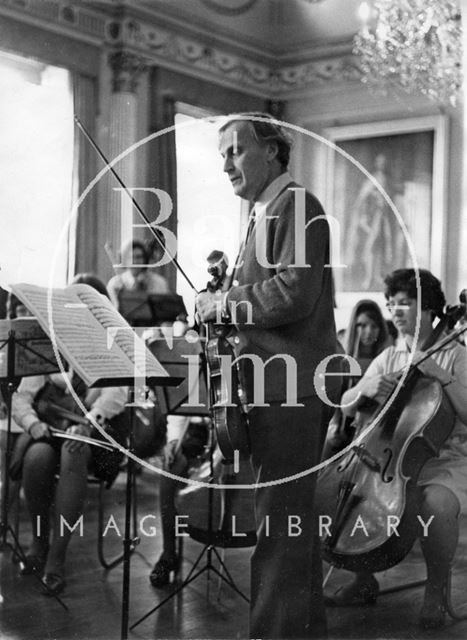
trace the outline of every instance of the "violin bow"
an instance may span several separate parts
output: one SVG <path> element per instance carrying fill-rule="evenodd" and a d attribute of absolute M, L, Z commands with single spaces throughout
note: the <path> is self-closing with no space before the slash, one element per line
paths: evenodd
<path fill-rule="evenodd" d="M 120 185 L 125 191 L 130 198 L 134 206 L 149 229 L 153 236 L 157 241 L 165 254 L 167 254 L 172 262 L 179 271 L 194 292 L 198 294 L 198 291 L 174 255 L 169 250 L 161 238 L 160 233 L 153 227 L 151 222 L 143 210 L 128 189 L 128 188 L 93 138 L 75 113 L 74 118 L 76 124 L 96 152 L 110 170 L 112 174 Z"/>
<path fill-rule="evenodd" d="M 115 446 L 110 443 L 105 443 L 99 440 L 86 436 L 78 434 L 73 434 L 66 432 L 60 430 L 49 426 L 49 430 L 52 436 L 64 439 L 77 441 L 91 445 L 100 447 L 109 451 L 116 450 L 120 450 L 120 448 Z"/>

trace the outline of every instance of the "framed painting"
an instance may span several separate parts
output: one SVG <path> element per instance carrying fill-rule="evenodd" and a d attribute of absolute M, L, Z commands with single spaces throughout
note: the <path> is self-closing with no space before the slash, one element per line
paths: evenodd
<path fill-rule="evenodd" d="M 409 267 L 429 268 L 439 277 L 443 277 L 443 263 L 442 248 L 445 235 L 445 186 L 447 130 L 447 117 L 441 115 L 327 128 L 323 135 L 331 142 L 326 151 L 326 212 L 337 220 L 339 227 L 340 261 L 343 265 L 335 268 L 336 293 L 341 303 L 348 307 L 361 297 L 375 297 L 382 289 L 385 275 L 396 268 Z"/>

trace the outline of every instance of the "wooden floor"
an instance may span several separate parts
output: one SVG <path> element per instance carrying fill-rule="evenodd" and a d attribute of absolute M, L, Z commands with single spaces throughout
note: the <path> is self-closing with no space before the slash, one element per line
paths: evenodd
<path fill-rule="evenodd" d="M 33 576 L 21 577 L 8 549 L 1 552 L 0 640 L 116 640 L 121 634 L 122 592 L 122 564 L 107 572 L 100 566 L 97 556 L 97 487 L 91 486 L 85 515 L 83 536 L 75 535 L 70 546 L 68 565 L 67 586 L 63 599 L 68 611 L 53 599 L 45 597 L 38 592 L 38 582 Z M 205 573 L 128 634 L 130 638 L 143 639 L 248 638 L 248 604 L 225 584 L 219 592 L 217 576 L 211 574 L 209 594 L 207 590 L 207 574 Z M 328 609 L 329 637 L 339 639 L 352 638 L 404 640 L 422 638 L 467 639 L 467 621 L 450 620 L 442 631 L 422 632 L 417 628 L 417 618 L 424 589 L 418 588 L 381 596 L 375 606 L 351 608 Z M 131 560 L 131 570 L 129 620 L 131 625 L 169 594 L 174 587 L 155 591 L 148 582 L 148 573 L 161 550 L 160 532 L 156 530 L 156 537 L 141 534 L 141 541 Z M 467 613 L 467 520 L 462 523 L 462 532 L 453 579 L 453 601 L 455 606 Z M 378 576 L 382 587 L 390 587 L 424 577 L 424 568 L 418 546 L 402 564 Z M 150 514 L 157 514 L 157 477 L 145 470 L 138 478 L 139 519 Z M 226 551 L 225 562 L 239 588 L 248 594 L 250 548 Z M 111 513 L 123 535 L 124 491 L 125 474 L 121 473 L 115 486 L 106 493 L 107 521 Z M 183 575 L 187 574 L 202 549 L 201 545 L 189 539 L 185 544 Z M 110 529 L 105 539 L 107 557 L 121 551 L 121 538 L 115 529 Z M 334 571 L 326 588 L 331 592 L 350 577 L 348 573 Z M 29 527 L 24 523 L 20 530 L 21 542 L 27 547 Z"/>

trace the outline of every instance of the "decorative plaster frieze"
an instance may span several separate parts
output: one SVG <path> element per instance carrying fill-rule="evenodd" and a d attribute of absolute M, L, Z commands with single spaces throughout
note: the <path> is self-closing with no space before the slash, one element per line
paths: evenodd
<path fill-rule="evenodd" d="M 241 54 L 221 44 L 214 43 L 202 35 L 194 36 L 181 33 L 174 28 L 147 23 L 127 14 L 131 9 L 131 3 L 114 0 L 105 0 L 108 10 L 113 3 L 119 9 L 124 8 L 126 13 L 114 18 L 105 13 L 65 0 L 0 0 L 0 12 L 12 16 L 16 19 L 31 22 L 44 29 L 48 29 L 85 40 L 89 39 L 116 52 L 126 50 L 141 57 L 149 65 L 153 64 L 179 70 L 192 76 L 205 78 L 222 85 L 236 88 L 248 93 L 275 100 L 287 99 L 310 89 L 360 78 L 356 59 L 349 55 L 281 64 L 280 58 L 273 61 L 267 56 L 261 61 L 248 54 Z M 122 73 L 113 77 L 117 84 L 123 82 L 132 91 L 130 76 L 124 79 Z"/>
<path fill-rule="evenodd" d="M 33 17 L 42 22 L 41 27 L 46 28 L 52 28 L 56 31 L 60 31 L 60 27 L 67 29 L 71 28 L 75 31 L 77 36 L 84 35 L 93 36 L 102 41 L 107 17 L 98 12 L 79 6 L 74 3 L 60 0 L 0 0 L 0 13 L 3 7 L 10 10 L 15 17 L 20 20 L 26 16 Z"/>
<path fill-rule="evenodd" d="M 156 55 L 158 65 L 164 60 L 171 63 L 176 62 L 212 74 L 214 80 L 230 81 L 244 90 L 254 89 L 255 93 L 261 92 L 267 97 L 280 97 L 296 89 L 302 90 L 307 86 L 358 79 L 359 73 L 356 61 L 350 56 L 290 65 L 274 69 L 267 65 L 250 60 L 222 49 L 157 26 L 147 25 L 133 18 L 127 17 L 120 21 L 109 21 L 106 31 L 108 44 L 131 48 L 145 54 L 149 60 Z"/>
<path fill-rule="evenodd" d="M 326 83 L 330 83 L 341 82 L 360 79 L 360 72 L 355 58 L 351 56 L 335 58 L 282 67 L 271 74 L 271 90 L 275 93 L 280 93 L 285 92 L 306 86 L 320 86 Z"/>
<path fill-rule="evenodd" d="M 245 89 L 248 87 L 263 88 L 266 92 L 269 88 L 270 69 L 267 65 L 255 62 L 203 42 L 178 34 L 163 27 L 148 25 L 132 18 L 125 18 L 120 21 L 109 21 L 106 31 L 107 43 L 121 47 L 127 47 L 145 54 L 150 61 L 156 55 L 158 65 L 164 59 L 171 63 L 180 63 L 189 67 L 213 74 L 213 80 L 217 76 L 226 77 L 232 81 L 243 84 Z"/>

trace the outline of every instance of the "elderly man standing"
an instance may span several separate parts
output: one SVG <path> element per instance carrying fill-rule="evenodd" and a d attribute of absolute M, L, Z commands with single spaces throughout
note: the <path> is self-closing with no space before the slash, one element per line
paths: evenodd
<path fill-rule="evenodd" d="M 219 147 L 227 174 L 236 194 L 254 205 L 247 234 L 233 273 L 228 291 L 222 297 L 222 317 L 226 321 L 231 313 L 231 340 L 240 363 L 250 407 L 248 417 L 252 461 L 259 486 L 256 491 L 257 545 L 251 560 L 251 591 L 250 638 L 322 638 L 326 636 L 326 621 L 322 596 L 320 553 L 313 508 L 316 474 L 306 472 L 319 462 L 329 418 L 329 405 L 320 398 L 314 385 L 315 368 L 328 356 L 337 352 L 333 311 L 332 278 L 329 266 L 329 228 L 319 201 L 293 181 L 287 170 L 291 145 L 289 137 L 277 122 L 263 113 L 232 115 L 219 131 Z M 197 296 L 197 309 L 202 322 L 216 320 L 220 297 L 208 291 Z M 255 373 L 258 381 L 258 371 L 252 362 L 259 357 L 264 365 L 264 402 L 254 400 Z M 295 368 L 286 366 L 286 359 L 296 364 L 296 376 L 290 374 Z M 290 398 L 291 391 L 296 391 L 296 400 Z M 328 397 L 332 397 L 332 387 L 327 388 Z"/>

